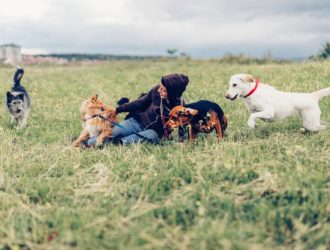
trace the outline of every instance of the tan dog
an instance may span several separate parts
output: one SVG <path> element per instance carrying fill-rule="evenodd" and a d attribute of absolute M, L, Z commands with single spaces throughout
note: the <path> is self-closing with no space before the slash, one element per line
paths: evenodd
<path fill-rule="evenodd" d="M 83 121 L 82 125 L 83 129 L 79 137 L 73 144 L 74 147 L 78 147 L 85 141 L 91 137 L 98 136 L 97 139 L 96 146 L 102 145 L 105 138 L 112 135 L 112 129 L 114 125 L 112 121 L 117 123 L 118 121 L 116 114 L 115 109 L 109 108 L 103 104 L 102 100 L 99 100 L 97 95 L 90 97 L 90 99 L 83 102 L 80 108 L 80 112 L 82 116 L 82 121 Z"/>

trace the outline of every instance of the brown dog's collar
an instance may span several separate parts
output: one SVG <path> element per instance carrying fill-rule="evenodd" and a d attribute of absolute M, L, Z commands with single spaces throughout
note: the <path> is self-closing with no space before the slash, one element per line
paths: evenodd
<path fill-rule="evenodd" d="M 107 118 L 99 114 L 97 114 L 90 117 L 81 119 L 85 122 L 88 120 L 96 118 L 101 118 L 103 120 L 109 120 Z"/>

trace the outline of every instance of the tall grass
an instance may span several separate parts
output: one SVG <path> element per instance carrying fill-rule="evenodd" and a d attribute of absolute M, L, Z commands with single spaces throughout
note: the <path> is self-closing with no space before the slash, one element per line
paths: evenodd
<path fill-rule="evenodd" d="M 316 133 L 305 133 L 300 130 L 301 122 L 299 118 L 291 118 L 281 122 L 267 124 L 259 121 L 255 130 L 249 130 L 246 125 L 248 114 L 241 100 L 233 102 L 225 100 L 224 95 L 230 75 L 242 72 L 251 73 L 281 90 L 307 92 L 330 86 L 330 63 L 316 63 L 273 65 L 233 65 L 221 64 L 215 61 L 114 62 L 98 65 L 30 66 L 25 68 L 26 73 L 22 81 L 29 91 L 32 99 L 32 109 L 27 128 L 19 132 L 9 124 L 9 117 L 3 104 L 0 109 L 0 248 L 7 249 L 249 249 L 330 249 L 330 192 L 329 158 L 330 148 L 329 129 Z M 179 72 L 189 75 L 190 83 L 184 96 L 187 101 L 207 99 L 218 102 L 229 116 L 229 125 L 226 139 L 218 145 L 214 136 L 200 136 L 194 144 L 171 141 L 160 145 L 108 146 L 100 150 L 91 149 L 78 150 L 71 147 L 72 139 L 80 133 L 81 123 L 78 108 L 81 102 L 97 92 L 104 102 L 113 106 L 120 97 L 125 96 L 133 99 L 156 84 L 163 74 Z M 4 103 L 5 91 L 9 89 L 14 69 L 0 68 L 1 92 L 0 98 Z M 323 120 L 330 121 L 330 97 L 320 101 Z"/>

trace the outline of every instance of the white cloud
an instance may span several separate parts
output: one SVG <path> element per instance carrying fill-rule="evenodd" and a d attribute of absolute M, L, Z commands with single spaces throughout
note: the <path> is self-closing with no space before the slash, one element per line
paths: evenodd
<path fill-rule="evenodd" d="M 242 52 L 258 56 L 264 55 L 269 48 L 275 56 L 284 57 L 295 57 L 308 56 L 316 52 L 323 42 L 330 40 L 330 18 L 328 14 L 330 10 L 330 5 L 327 0 L 293 0 L 289 1 L 279 0 L 271 0 L 266 2 L 237 0 L 226 1 L 208 0 L 183 0 L 179 2 L 174 0 L 119 0 L 115 1 L 101 0 L 35 0 L 23 1 L 13 0 L 4 4 L 0 10 L 0 43 L 11 42 L 16 42 L 27 48 L 38 48 L 53 52 L 94 52 L 134 54 L 164 54 L 167 48 L 173 47 L 197 56 L 218 56 L 227 52 L 237 53 Z"/>
<path fill-rule="evenodd" d="M 2 21 L 6 21 L 10 22 L 30 20 L 36 21 L 41 20 L 43 19 L 46 12 L 48 11 L 49 5 L 51 1 L 47 0 L 31 0 L 27 1 L 17 0 L 13 0 L 9 1 L 6 1 L 1 3 L 0 14 L 0 20 Z"/>

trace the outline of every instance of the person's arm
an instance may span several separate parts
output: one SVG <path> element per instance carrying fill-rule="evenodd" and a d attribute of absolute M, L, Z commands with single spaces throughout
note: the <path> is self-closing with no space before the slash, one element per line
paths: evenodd
<path fill-rule="evenodd" d="M 116 110 L 117 113 L 128 112 L 132 112 L 145 109 L 150 105 L 151 101 L 151 97 L 153 89 L 152 89 L 144 96 L 136 100 L 129 103 L 124 104 L 117 107 Z"/>

